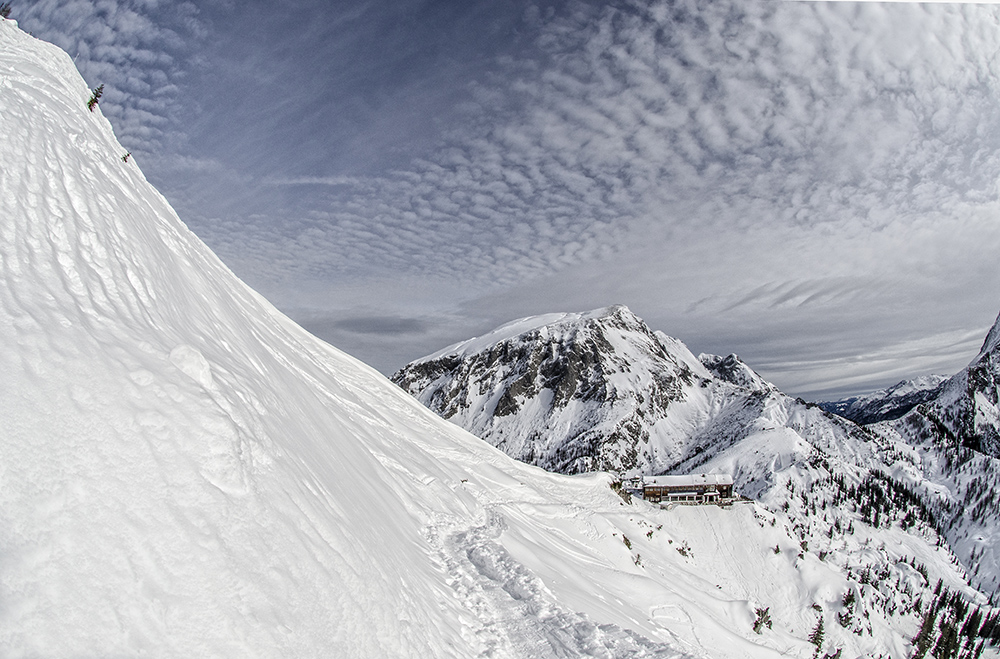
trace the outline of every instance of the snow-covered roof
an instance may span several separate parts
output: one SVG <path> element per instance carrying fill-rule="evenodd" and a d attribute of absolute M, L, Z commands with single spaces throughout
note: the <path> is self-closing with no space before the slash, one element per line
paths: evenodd
<path fill-rule="evenodd" d="M 643 476 L 643 486 L 668 486 L 675 487 L 709 485 L 713 484 L 718 485 L 733 485 L 733 479 L 731 475 L 727 474 L 693 474 L 689 475 L 673 475 L 651 476 Z"/>

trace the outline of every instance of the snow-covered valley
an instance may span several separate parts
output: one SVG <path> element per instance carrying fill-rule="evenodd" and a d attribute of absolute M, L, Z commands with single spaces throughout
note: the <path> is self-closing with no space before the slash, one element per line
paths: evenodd
<path fill-rule="evenodd" d="M 0 19 L 0 474 L 0 649 L 8 657 L 132 656 L 363 657 L 908 657 L 936 584 L 992 616 L 984 595 L 967 586 L 965 569 L 930 523 L 861 510 L 836 501 L 842 488 L 860 488 L 867 476 L 855 463 L 896 444 L 843 441 L 854 429 L 820 424 L 821 410 L 791 402 L 733 365 L 678 361 L 678 381 L 706 379 L 731 402 L 753 389 L 754 407 L 703 404 L 680 424 L 752 408 L 752 424 L 736 435 L 702 434 L 693 447 L 722 446 L 720 451 L 677 449 L 696 469 L 731 469 L 763 502 L 670 510 L 615 493 L 609 473 L 555 474 L 521 463 L 433 413 L 376 371 L 309 335 L 235 277 L 181 221 L 117 140 L 68 55 Z"/>

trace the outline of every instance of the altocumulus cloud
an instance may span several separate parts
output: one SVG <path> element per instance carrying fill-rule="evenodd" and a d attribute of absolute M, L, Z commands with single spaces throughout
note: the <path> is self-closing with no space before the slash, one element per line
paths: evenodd
<path fill-rule="evenodd" d="M 178 83 L 190 65 L 193 42 L 205 37 L 208 30 L 200 19 L 198 6 L 192 2 L 164 2 L 160 0 L 39 0 L 30 4 L 16 5 L 16 16 L 21 26 L 39 37 L 56 44 L 70 54 L 87 81 L 93 86 L 105 84 L 105 92 L 100 104 L 102 111 L 113 123 L 119 140 L 137 153 L 147 154 L 163 152 L 165 140 L 183 140 L 177 119 L 183 106 Z"/>
<path fill-rule="evenodd" d="M 221 216 L 195 227 L 231 266 L 285 308 L 302 308 L 301 318 L 327 318 L 326 331 L 351 341 L 366 336 L 358 354 L 370 362 L 383 357 L 387 340 L 402 362 L 465 336 L 516 316 L 625 302 L 653 324 L 701 350 L 735 351 L 794 393 L 857 389 L 923 370 L 954 370 L 975 353 L 974 337 L 991 323 L 997 311 L 1000 114 L 998 8 L 947 4 L 774 2 L 755 0 L 637 1 L 550 3 L 528 8 L 517 27 L 531 45 L 509 50 L 472 74 L 437 137 L 383 169 L 311 166 L 242 182 L 253 190 L 253 211 Z M 199 39 L 203 26 L 193 8 L 156 24 L 145 20 L 163 10 L 157 3 L 99 4 L 74 1 L 37 3 L 31 12 L 48 12 L 49 23 L 60 26 L 54 7 L 67 7 L 74 23 L 56 41 L 93 67 L 132 62 L 121 86 L 131 100 L 108 99 L 138 141 L 161 141 L 175 80 L 183 73 L 176 35 Z M 413 332 L 379 333 L 370 318 L 421 318 Z M 72 38 L 96 16 L 122 19 L 84 39 L 87 50 Z M 418 78 L 407 88 L 415 107 L 439 108 L 419 95 L 436 94 Z M 335 321 L 358 317 L 357 332 Z"/>
<path fill-rule="evenodd" d="M 539 32 L 532 58 L 506 57 L 472 87 L 474 101 L 437 147 L 405 170 L 365 179 L 336 178 L 321 202 L 299 217 L 293 238 L 277 229 L 269 243 L 304 258 L 292 267 L 313 278 L 384 268 L 417 279 L 463 282 L 468 312 L 497 322 L 528 313 L 625 301 L 669 332 L 712 349 L 740 349 L 780 384 L 802 392 L 858 387 L 914 369 L 957 369 L 996 310 L 994 257 L 1000 241 L 995 225 L 1000 135 L 997 76 L 1000 37 L 996 7 L 920 4 L 830 4 L 744 2 L 573 4 L 563 11 L 529 15 Z M 944 358 L 932 347 L 940 344 L 950 347 Z M 913 346 L 928 348 L 919 360 Z"/>
<path fill-rule="evenodd" d="M 541 57 L 525 61 L 507 57 L 475 90 L 476 102 L 437 149 L 405 170 L 369 179 L 334 178 L 335 189 L 298 221 L 297 236 L 273 236 L 275 244 L 309 243 L 302 268 L 353 269 L 380 262 L 426 276 L 462 276 L 472 283 L 507 285 L 578 263 L 608 258 L 630 244 L 668 238 L 681 226 L 709 232 L 826 227 L 859 236 L 959 204 L 987 203 L 996 198 L 998 127 L 995 60 L 1000 32 L 993 9 L 938 5 L 829 5 L 806 3 L 721 2 L 701 4 L 663 3 L 604 6 L 580 5 L 539 22 Z M 324 178 L 301 179 L 302 185 L 323 185 Z"/>

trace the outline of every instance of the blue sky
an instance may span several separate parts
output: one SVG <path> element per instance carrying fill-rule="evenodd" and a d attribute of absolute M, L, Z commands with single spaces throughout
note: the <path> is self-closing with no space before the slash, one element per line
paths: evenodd
<path fill-rule="evenodd" d="M 582 2 L 373 0 L 369 2 L 163 2 L 159 0 L 20 0 L 11 12 L 23 28 L 68 50 L 91 85 L 106 84 L 101 106 L 125 146 L 187 224 L 242 278 L 316 334 L 387 373 L 415 358 L 523 315 L 626 304 L 652 326 L 684 341 L 694 352 L 736 353 L 786 391 L 812 399 L 865 390 L 929 372 L 953 373 L 973 358 L 1000 308 L 1000 59 L 1000 13 L 994 5 L 786 2 L 778 0 Z"/>

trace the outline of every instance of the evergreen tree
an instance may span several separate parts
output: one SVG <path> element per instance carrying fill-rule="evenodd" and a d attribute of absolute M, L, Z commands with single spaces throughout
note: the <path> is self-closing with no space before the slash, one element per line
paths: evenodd
<path fill-rule="evenodd" d="M 983 638 L 990 638 L 997 624 L 997 618 L 999 614 L 995 614 L 992 616 L 988 616 L 982 625 L 979 632 L 979 636 Z"/>
<path fill-rule="evenodd" d="M 845 610 L 837 614 L 837 619 L 842 627 L 849 628 L 851 624 L 853 616 L 853 608 L 856 600 L 856 596 L 853 589 L 849 588 L 842 599 L 841 605 Z"/>
<path fill-rule="evenodd" d="M 765 607 L 761 608 L 757 608 L 755 612 L 756 614 L 756 618 L 753 627 L 753 631 L 758 634 L 762 634 L 762 628 L 765 626 L 770 629 L 772 628 L 772 622 L 769 613 L 769 607 Z"/>
<path fill-rule="evenodd" d="M 93 90 L 92 96 L 89 100 L 87 104 L 88 109 L 93 112 L 95 106 L 98 105 L 100 99 L 103 94 L 104 85 L 102 84 Z"/>
<path fill-rule="evenodd" d="M 821 615 L 815 627 L 808 638 L 808 641 L 816 646 L 816 650 L 814 656 L 819 654 L 824 638 L 824 621 L 822 615 Z"/>
<path fill-rule="evenodd" d="M 962 628 L 960 635 L 971 639 L 977 636 L 979 632 L 982 618 L 980 609 L 977 607 L 969 616 Z"/>
<path fill-rule="evenodd" d="M 946 615 L 942 620 L 938 640 L 932 652 L 935 659 L 954 659 L 959 649 L 959 637 L 955 620 L 952 615 Z"/>
<path fill-rule="evenodd" d="M 938 611 L 935 606 L 929 605 L 923 619 L 918 635 L 912 640 L 915 647 L 914 654 L 912 659 L 922 659 L 930 648 L 933 642 L 934 636 L 934 629 Z"/>
<path fill-rule="evenodd" d="M 8 19 L 11 11 L 11 5 L 10 1 L 5 3 L 0 3 L 0 18 Z"/>

